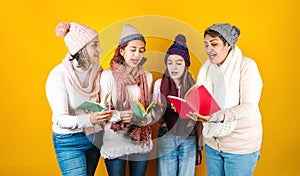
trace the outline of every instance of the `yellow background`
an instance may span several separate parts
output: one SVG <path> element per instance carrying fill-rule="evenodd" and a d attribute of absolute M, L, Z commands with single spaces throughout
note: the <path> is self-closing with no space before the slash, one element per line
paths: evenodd
<path fill-rule="evenodd" d="M 246 56 L 253 58 L 257 63 L 263 78 L 264 86 L 260 105 L 263 118 L 264 133 L 260 159 L 255 172 L 256 176 L 274 175 L 285 176 L 289 175 L 293 176 L 300 175 L 299 166 L 299 147 L 300 143 L 299 132 L 299 71 L 299 50 L 300 14 L 299 10 L 300 4 L 299 0 L 262 0 L 242 1 L 238 0 L 228 1 L 219 0 L 207 1 L 187 0 L 183 1 L 169 0 L 161 1 L 157 0 L 147 1 L 116 1 L 90 0 L 85 1 L 57 0 L 48 1 L 20 0 L 11 0 L 1 2 L 0 13 L 1 19 L 0 38 L 1 42 L 0 73 L 1 77 L 0 100 L 1 107 L 0 138 L 0 175 L 60 175 L 59 169 L 55 156 L 51 135 L 51 112 L 45 96 L 45 82 L 50 70 L 61 61 L 66 52 L 63 40 L 55 36 L 55 26 L 62 21 L 76 21 L 91 26 L 100 31 L 119 21 L 137 16 L 150 15 L 166 16 L 180 20 L 192 26 L 202 34 L 206 27 L 216 22 L 227 22 L 239 26 L 242 32 L 237 44 Z M 106 175 L 105 166 L 101 158 L 96 175 Z M 155 161 L 149 161 L 147 175 L 155 175 Z M 197 167 L 197 175 L 206 175 L 205 164 Z M 192 68 L 193 75 L 197 75 L 197 70 Z M 146 50 L 151 50 L 150 43 Z M 170 44 L 166 43 L 165 48 Z"/>

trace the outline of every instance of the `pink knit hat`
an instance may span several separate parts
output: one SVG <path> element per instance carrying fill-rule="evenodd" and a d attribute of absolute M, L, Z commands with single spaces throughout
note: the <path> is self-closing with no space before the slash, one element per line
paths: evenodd
<path fill-rule="evenodd" d="M 56 36 L 60 37 L 64 37 L 64 40 L 67 47 L 71 55 L 73 55 L 75 54 L 87 44 L 96 37 L 98 36 L 98 32 L 91 28 L 87 26 L 74 22 L 62 22 L 64 23 L 59 23 L 56 28 Z"/>

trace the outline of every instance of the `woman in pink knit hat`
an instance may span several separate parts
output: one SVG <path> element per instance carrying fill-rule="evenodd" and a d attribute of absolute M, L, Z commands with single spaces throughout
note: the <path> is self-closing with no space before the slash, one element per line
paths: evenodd
<path fill-rule="evenodd" d="M 133 114 L 132 108 L 133 100 L 138 100 L 147 108 L 149 101 L 150 88 L 152 83 L 152 76 L 150 72 L 145 71 L 142 65 L 146 42 L 143 36 L 132 26 L 128 24 L 124 26 L 121 36 L 119 44 L 110 63 L 111 67 L 102 73 L 100 82 L 101 84 L 101 97 L 105 96 L 107 93 L 111 93 L 108 99 L 112 104 L 114 108 L 113 117 L 105 127 L 105 131 L 103 139 L 103 146 L 101 149 L 101 156 L 104 157 L 108 173 L 111 176 L 125 176 L 126 170 L 126 160 L 129 160 L 130 176 L 141 176 L 145 175 L 148 162 L 148 152 L 152 149 L 151 132 L 149 125 L 151 118 L 145 121 L 142 125 Z"/>
<path fill-rule="evenodd" d="M 77 107 L 85 101 L 100 102 L 99 94 L 100 90 L 99 81 L 102 68 L 99 64 L 99 55 L 101 51 L 99 44 L 98 33 L 93 29 L 84 25 L 73 22 L 69 23 L 60 23 L 56 28 L 56 35 L 64 38 L 65 43 L 69 51 L 60 64 L 53 68 L 48 77 L 46 84 L 46 95 L 52 111 L 52 119 L 53 139 L 56 155 L 62 175 L 93 176 L 97 166 L 100 155 L 101 139 L 101 131 L 102 125 L 112 117 L 112 110 L 107 110 L 94 113 L 76 109 Z"/>

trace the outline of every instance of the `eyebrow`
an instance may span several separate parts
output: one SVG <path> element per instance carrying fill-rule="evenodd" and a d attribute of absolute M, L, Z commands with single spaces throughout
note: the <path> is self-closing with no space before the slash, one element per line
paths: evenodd
<path fill-rule="evenodd" d="M 213 39 L 208 42 L 218 41 L 220 40 L 213 38 L 215 39 Z"/>
<path fill-rule="evenodd" d="M 134 46 L 130 46 L 128 47 L 136 49 L 138 47 Z M 145 47 L 141 47 L 138 49 L 145 49 Z"/>

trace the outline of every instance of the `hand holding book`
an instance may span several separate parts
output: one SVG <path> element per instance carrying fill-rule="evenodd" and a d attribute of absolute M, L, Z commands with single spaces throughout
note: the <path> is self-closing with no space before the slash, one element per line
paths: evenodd
<path fill-rule="evenodd" d="M 110 103 L 108 103 L 109 109 L 108 108 L 106 103 L 109 95 L 108 93 L 103 99 L 103 100 L 101 103 L 86 101 L 77 107 L 78 110 L 83 110 L 87 113 L 91 114 L 91 122 L 93 125 L 98 124 L 104 124 L 109 120 L 111 119 L 112 115 L 112 110 L 110 110 Z"/>
<path fill-rule="evenodd" d="M 195 112 L 200 115 L 202 115 L 200 117 L 204 120 L 205 120 L 211 117 L 209 115 L 218 111 L 221 109 L 217 103 L 203 85 L 199 86 L 195 85 L 186 93 L 185 99 L 179 98 L 181 97 L 171 96 L 169 94 L 168 98 L 178 113 L 181 118 L 190 118 L 192 114 L 188 114 L 191 112 L 193 113 Z"/>

